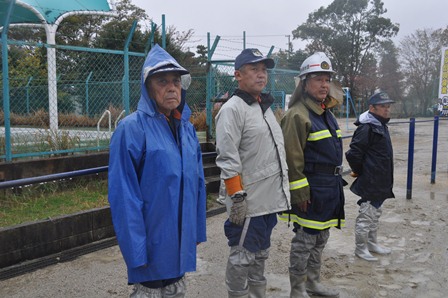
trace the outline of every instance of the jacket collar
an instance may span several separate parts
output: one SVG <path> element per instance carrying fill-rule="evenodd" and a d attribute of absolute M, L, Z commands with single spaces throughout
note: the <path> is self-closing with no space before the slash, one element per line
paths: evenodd
<path fill-rule="evenodd" d="M 386 118 L 382 117 L 381 116 L 376 114 L 369 111 L 369 115 L 370 114 L 377 119 L 380 123 L 384 125 L 388 123 L 390 120 L 390 118 Z"/>
<path fill-rule="evenodd" d="M 357 126 L 359 126 L 361 124 L 372 124 L 378 126 L 386 125 L 389 122 L 390 118 L 388 119 L 382 117 L 373 113 L 372 113 L 368 110 L 364 112 L 357 118 L 357 119 L 354 124 Z"/>
<path fill-rule="evenodd" d="M 275 99 L 274 99 L 270 93 L 261 93 L 260 96 L 260 102 L 259 102 L 262 109 L 263 113 L 272 105 Z M 246 104 L 251 105 L 256 102 L 259 101 L 247 92 L 237 88 L 233 94 L 243 99 Z"/>
<path fill-rule="evenodd" d="M 304 101 L 304 105 L 310 110 L 314 112 L 314 113 L 318 115 L 322 115 L 323 114 L 325 110 L 319 105 L 319 103 L 307 96 Z"/>

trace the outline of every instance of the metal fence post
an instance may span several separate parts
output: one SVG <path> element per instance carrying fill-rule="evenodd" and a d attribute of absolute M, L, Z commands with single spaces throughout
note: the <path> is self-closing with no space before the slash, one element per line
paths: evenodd
<path fill-rule="evenodd" d="M 129 45 L 131 41 L 135 31 L 137 25 L 137 21 L 134 21 L 125 43 L 124 50 L 124 74 L 123 79 L 124 105 L 126 112 L 127 115 L 130 114 L 130 106 L 129 75 Z"/>
<path fill-rule="evenodd" d="M 415 130 L 415 118 L 410 118 L 409 135 L 408 156 L 408 161 L 407 182 L 407 189 L 406 198 L 411 200 L 412 196 L 412 189 L 413 167 L 414 148 Z"/>
<path fill-rule="evenodd" d="M 25 87 L 26 91 L 26 112 L 28 116 L 30 112 L 30 99 L 29 97 L 30 93 L 29 88 L 30 90 L 30 84 L 33 78 L 33 76 L 31 76 L 28 81 Z"/>
<path fill-rule="evenodd" d="M 210 48 L 210 33 L 207 33 L 208 48 L 207 57 L 207 74 L 206 89 L 207 87 L 206 94 L 206 113 L 207 135 L 207 142 L 212 133 L 213 128 L 212 125 L 212 107 L 211 102 L 213 83 L 213 71 L 212 69 L 213 65 L 212 61 L 212 57 L 219 41 L 221 36 L 216 36 L 213 44 Z"/>
<path fill-rule="evenodd" d="M 8 56 L 8 39 L 7 34 L 9 27 L 10 16 L 12 15 L 13 9 L 15 4 L 15 0 L 10 2 L 4 21 L 5 20 L 4 24 L 0 24 L 4 27 L 1 34 L 2 40 L 2 60 L 3 82 L 3 102 L 5 130 L 5 156 L 6 162 L 12 161 L 11 138 L 10 115 L 10 107 L 9 84 L 9 79 Z"/>
<path fill-rule="evenodd" d="M 47 39 L 47 63 L 48 91 L 49 105 L 48 110 L 50 125 L 50 130 L 53 134 L 53 137 L 57 135 L 59 128 L 58 96 L 57 89 L 58 78 L 57 74 L 56 59 L 56 39 L 55 35 L 57 30 L 57 25 L 52 25 L 45 23 L 44 25 L 46 33 Z M 53 140 L 57 145 L 57 139 L 55 138 Z"/>
<path fill-rule="evenodd" d="M 435 184 L 436 169 L 437 159 L 437 154 L 438 138 L 439 118 L 439 116 L 435 116 L 434 119 L 433 141 L 432 159 L 431 174 L 431 179 L 430 183 L 433 184 Z"/>
<path fill-rule="evenodd" d="M 85 82 L 85 106 L 86 104 L 85 111 L 86 114 L 89 118 L 90 113 L 89 112 L 89 82 L 91 77 L 93 73 L 92 71 L 91 71 L 88 76 Z"/>

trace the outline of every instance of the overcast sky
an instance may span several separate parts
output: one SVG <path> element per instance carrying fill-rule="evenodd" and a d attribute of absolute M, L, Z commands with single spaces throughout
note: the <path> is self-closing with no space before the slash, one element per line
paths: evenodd
<path fill-rule="evenodd" d="M 289 34 L 295 50 L 304 48 L 304 42 L 292 39 L 292 31 L 307 20 L 309 14 L 322 6 L 328 6 L 333 0 L 227 0 L 221 1 L 193 0 L 171 1 L 131 0 L 133 4 L 145 10 L 148 15 L 157 25 L 161 25 L 163 13 L 165 17 L 166 26 L 175 26 L 178 31 L 194 30 L 194 36 L 187 45 L 195 53 L 197 44 L 207 45 L 206 36 L 209 31 L 212 43 L 218 34 L 221 38 L 213 59 L 232 59 L 243 49 L 243 32 L 246 32 L 246 48 L 253 47 L 259 48 L 264 54 L 268 52 L 271 46 L 275 46 L 274 52 L 280 49 L 286 49 Z M 400 31 L 394 40 L 397 44 L 404 37 L 416 31 L 414 30 L 429 28 L 433 29 L 444 28 L 448 25 L 448 0 L 405 1 L 399 0 L 383 0 L 384 6 L 387 10 L 386 17 L 390 18 L 392 22 L 400 24 Z"/>

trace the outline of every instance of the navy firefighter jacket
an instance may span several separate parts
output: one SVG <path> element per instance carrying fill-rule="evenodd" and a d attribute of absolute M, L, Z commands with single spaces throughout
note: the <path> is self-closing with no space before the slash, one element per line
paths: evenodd
<path fill-rule="evenodd" d="M 280 219 L 293 221 L 304 227 L 321 230 L 331 227 L 342 227 L 345 222 L 344 208 L 345 200 L 343 190 L 345 183 L 341 175 L 341 168 L 343 155 L 342 136 L 337 122 L 330 110 L 323 109 L 310 98 L 304 98 L 292 106 L 287 112 L 281 123 L 282 129 L 284 134 L 290 184 L 292 211 L 281 214 Z M 299 210 L 296 205 L 307 200 L 311 201 L 306 213 Z"/>

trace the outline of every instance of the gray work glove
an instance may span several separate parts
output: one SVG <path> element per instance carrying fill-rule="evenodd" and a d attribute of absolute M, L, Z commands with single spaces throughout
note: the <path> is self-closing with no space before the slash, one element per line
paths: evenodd
<path fill-rule="evenodd" d="M 245 198 L 247 195 L 244 191 L 240 191 L 238 192 L 237 192 L 231 196 L 232 204 L 230 211 L 229 220 L 231 222 L 237 225 L 243 225 L 244 223 L 247 212 L 247 203 Z"/>

